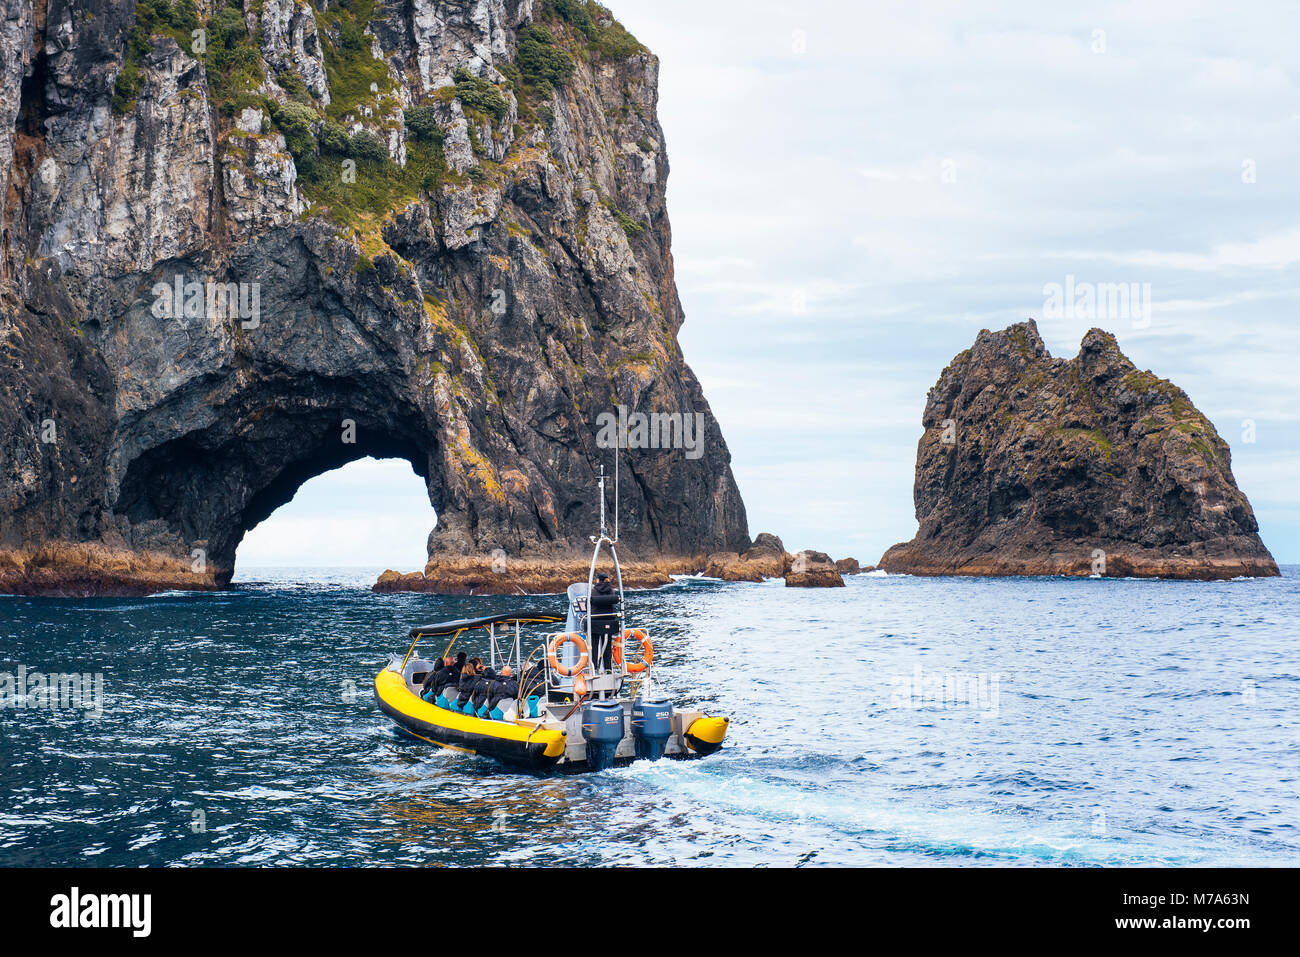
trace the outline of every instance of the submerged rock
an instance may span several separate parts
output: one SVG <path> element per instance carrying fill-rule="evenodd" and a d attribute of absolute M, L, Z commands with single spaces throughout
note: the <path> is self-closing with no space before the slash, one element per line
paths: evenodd
<path fill-rule="evenodd" d="M 1278 575 L 1277 565 L 1261 541 L 1251 506 L 1232 478 L 1229 447 L 1181 389 L 1147 371 L 1138 370 L 1121 352 L 1113 335 L 1096 328 L 1088 332 L 1075 359 L 1050 357 L 1032 319 L 998 332 L 981 331 L 974 345 L 951 361 L 929 393 L 918 450 L 914 494 L 919 529 L 914 540 L 891 547 L 879 563 L 889 573 L 991 575 L 1097 575 L 1208 579 Z"/>

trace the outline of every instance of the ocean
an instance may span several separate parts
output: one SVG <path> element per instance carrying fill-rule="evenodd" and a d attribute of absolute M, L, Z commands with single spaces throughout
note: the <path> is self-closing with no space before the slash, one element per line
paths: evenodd
<path fill-rule="evenodd" d="M 628 595 L 629 617 L 655 639 L 655 680 L 675 701 L 732 718 L 725 750 L 706 759 L 635 764 L 599 773 L 530 775 L 403 737 L 374 704 L 370 682 L 413 624 L 525 607 L 564 611 L 561 596 L 465 598 L 369 592 L 379 569 L 243 569 L 226 594 L 170 593 L 143 599 L 0 598 L 0 676 L 91 675 L 66 708 L 42 709 L 10 694 L 0 718 L 0 866 L 489 865 L 1294 865 L 1300 857 L 1300 675 L 1297 650 L 1300 567 L 1288 566 L 1281 579 L 1207 583 L 1099 579 L 851 577 L 844 589 L 802 590 L 767 584 L 689 582 Z"/>

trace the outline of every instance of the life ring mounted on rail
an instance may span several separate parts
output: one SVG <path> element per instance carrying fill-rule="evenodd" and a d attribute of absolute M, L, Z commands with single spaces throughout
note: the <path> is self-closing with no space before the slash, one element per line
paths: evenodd
<path fill-rule="evenodd" d="M 588 646 L 579 632 L 555 634 L 548 645 L 548 663 L 551 670 L 565 677 L 571 677 L 585 671 L 590 659 Z M 579 656 L 577 663 L 572 666 L 566 666 L 560 663 L 558 656 L 559 649 L 564 643 L 572 641 L 577 645 Z"/>
<path fill-rule="evenodd" d="M 614 641 L 613 656 L 617 664 L 623 665 L 623 642 L 630 638 L 639 642 L 643 653 L 643 661 L 627 663 L 625 671 L 630 674 L 637 674 L 645 671 L 648 666 L 653 663 L 654 655 L 653 643 L 643 629 L 627 629 Z"/>

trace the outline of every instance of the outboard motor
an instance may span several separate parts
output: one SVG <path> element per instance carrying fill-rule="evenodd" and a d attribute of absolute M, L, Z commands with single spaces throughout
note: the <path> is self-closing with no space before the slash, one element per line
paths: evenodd
<path fill-rule="evenodd" d="M 672 733 L 673 704 L 666 699 L 644 701 L 639 695 L 633 702 L 631 719 L 635 745 L 635 755 L 637 759 L 659 760 L 664 754 L 667 742 Z"/>
<path fill-rule="evenodd" d="M 613 765 L 617 748 L 624 735 L 624 710 L 621 704 L 615 701 L 594 701 L 584 706 L 582 728 L 586 744 L 587 763 L 589 770 L 600 771 Z"/>

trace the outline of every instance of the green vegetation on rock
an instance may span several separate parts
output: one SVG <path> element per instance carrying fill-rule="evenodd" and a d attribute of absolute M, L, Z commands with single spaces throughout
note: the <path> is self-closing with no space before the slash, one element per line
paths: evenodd
<path fill-rule="evenodd" d="M 203 57 L 207 72 L 211 102 L 226 117 L 233 116 L 247 106 L 265 106 L 265 98 L 256 92 L 263 82 L 265 74 L 255 38 L 249 35 L 242 11 L 232 0 L 227 0 L 213 10 L 204 24 L 206 32 L 206 47 Z"/>
<path fill-rule="evenodd" d="M 462 67 L 454 72 L 455 96 L 467 110 L 486 116 L 498 122 L 508 114 L 509 106 L 505 98 L 495 84 L 474 74 Z"/>
<path fill-rule="evenodd" d="M 548 16 L 561 20 L 571 26 L 583 37 L 590 52 L 598 56 L 610 59 L 623 59 L 646 52 L 646 48 L 641 44 L 616 20 L 608 9 L 591 0 L 547 0 L 544 10 Z"/>
<path fill-rule="evenodd" d="M 192 42 L 192 31 L 198 29 L 199 23 L 194 0 L 139 0 L 135 8 L 135 18 L 128 34 L 127 50 L 122 69 L 115 81 L 112 108 L 119 115 L 129 112 L 142 89 L 141 64 L 150 50 L 154 36 L 170 36 L 184 49 L 189 50 Z"/>
<path fill-rule="evenodd" d="M 554 89 L 563 86 L 572 76 L 575 66 L 572 56 L 558 44 L 554 35 L 546 26 L 539 24 L 529 24 L 519 31 L 516 63 L 525 89 L 548 95 Z"/>
<path fill-rule="evenodd" d="M 627 237 L 633 237 L 645 231 L 646 225 L 623 212 L 613 199 L 604 199 L 603 204 L 616 218 Z"/>
<path fill-rule="evenodd" d="M 1112 445 L 1102 432 L 1096 429 L 1066 428 L 1057 428 L 1052 430 L 1052 434 L 1067 440 L 1071 438 L 1080 437 L 1087 439 L 1092 442 L 1109 462 L 1113 453 Z"/>
<path fill-rule="evenodd" d="M 442 142 L 444 134 L 438 123 L 436 111 L 431 105 L 415 106 L 409 110 L 405 111 L 404 119 L 408 132 L 409 138 L 427 143 Z"/>
<path fill-rule="evenodd" d="M 345 0 L 338 5 L 316 13 L 331 100 L 327 113 L 331 119 L 340 120 L 355 112 L 362 103 L 375 98 L 377 94 L 371 87 L 375 86 L 379 95 L 391 91 L 392 81 L 385 61 L 372 57 L 370 41 L 364 31 L 374 14 L 375 0 Z M 337 43 L 331 36 L 335 31 L 338 35 Z"/>
<path fill-rule="evenodd" d="M 314 203 L 313 214 L 321 214 L 328 210 L 328 217 L 336 223 L 353 226 L 368 216 L 384 216 L 407 201 L 414 199 L 422 191 L 435 191 L 446 176 L 446 166 L 441 147 L 437 144 L 412 140 L 407 142 L 406 166 L 399 166 L 388 159 L 386 151 L 382 161 L 365 162 L 357 167 L 352 183 L 345 180 L 342 160 L 321 160 L 311 181 L 302 184 L 304 194 Z"/>

